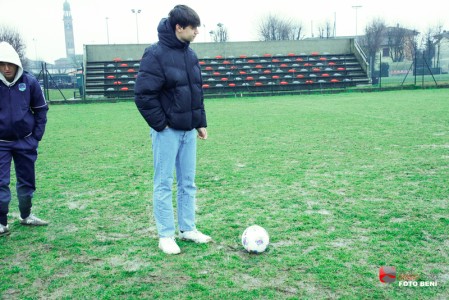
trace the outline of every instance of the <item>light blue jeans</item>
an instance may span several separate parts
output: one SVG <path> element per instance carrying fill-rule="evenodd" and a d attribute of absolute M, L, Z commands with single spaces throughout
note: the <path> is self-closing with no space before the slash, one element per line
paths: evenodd
<path fill-rule="evenodd" d="M 154 178 L 153 203 L 153 210 L 159 237 L 171 237 L 175 235 L 174 209 L 173 208 L 172 190 L 174 178 L 174 171 L 176 168 L 177 192 L 177 212 L 179 231 L 186 231 L 195 230 L 195 200 L 196 188 L 195 183 L 196 161 L 196 150 L 197 134 L 196 130 L 186 131 L 175 130 L 171 128 L 166 128 L 160 132 L 151 129 L 151 133 L 153 154 Z"/>

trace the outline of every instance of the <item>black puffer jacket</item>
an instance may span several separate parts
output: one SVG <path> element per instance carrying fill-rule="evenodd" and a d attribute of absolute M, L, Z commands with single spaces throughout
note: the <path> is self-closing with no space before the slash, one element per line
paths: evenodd
<path fill-rule="evenodd" d="M 150 46 L 145 51 L 141 63 L 135 86 L 135 102 L 138 109 L 150 127 L 161 132 L 167 125 L 177 130 L 189 130 L 207 126 L 202 87 L 201 70 L 197 56 L 189 46 L 189 43 L 184 43 L 178 40 L 168 20 L 164 18 L 159 24 L 158 29 L 159 42 Z"/>

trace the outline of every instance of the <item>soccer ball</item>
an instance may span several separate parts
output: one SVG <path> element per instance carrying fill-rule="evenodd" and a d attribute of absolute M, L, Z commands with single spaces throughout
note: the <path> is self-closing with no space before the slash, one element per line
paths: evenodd
<path fill-rule="evenodd" d="M 263 227 L 256 225 L 252 225 L 245 229 L 242 235 L 242 244 L 245 250 L 251 253 L 260 253 L 264 252 L 267 247 L 269 243 L 269 236 L 267 232 Z"/>

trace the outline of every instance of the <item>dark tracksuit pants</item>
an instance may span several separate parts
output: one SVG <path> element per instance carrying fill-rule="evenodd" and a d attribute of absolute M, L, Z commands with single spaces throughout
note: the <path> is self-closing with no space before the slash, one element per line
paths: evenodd
<path fill-rule="evenodd" d="M 17 181 L 16 185 L 17 195 L 19 203 L 19 207 L 21 218 L 25 218 L 28 217 L 31 211 L 32 202 L 31 202 L 35 188 L 35 164 L 37 157 L 37 151 L 38 141 L 31 136 L 19 140 L 10 142 L 0 141 L 0 223 L 7 226 L 7 216 L 9 209 L 9 204 L 11 200 L 11 194 L 9 186 L 10 182 L 10 173 L 12 159 L 14 163 Z"/>

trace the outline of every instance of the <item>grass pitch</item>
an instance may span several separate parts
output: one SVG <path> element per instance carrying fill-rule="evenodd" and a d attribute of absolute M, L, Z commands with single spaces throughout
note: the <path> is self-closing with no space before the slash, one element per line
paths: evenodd
<path fill-rule="evenodd" d="M 152 174 L 151 145 L 147 126 L 132 102 L 79 105 L 54 105 L 50 107 L 47 132 L 39 148 L 34 213 L 52 223 L 48 227 L 32 228 L 19 225 L 16 198 L 11 203 L 10 224 L 11 236 L 0 239 L 1 299 L 373 299 L 444 299 L 449 293 L 449 258 L 447 254 L 449 218 L 448 200 L 449 190 L 449 98 L 447 89 L 373 93 L 348 93 L 329 95 L 207 100 L 209 140 L 199 142 L 197 179 L 198 193 L 197 227 L 212 236 L 215 243 L 200 245 L 179 241 L 183 254 L 168 257 L 159 251 L 151 204 Z M 269 230 L 271 245 L 263 255 L 251 255 L 244 252 L 240 244 L 240 236 L 245 228 L 254 223 Z M 398 278 L 393 284 L 379 282 L 378 272 L 381 266 L 396 266 Z M 398 283 L 402 280 L 438 283 L 432 287 L 403 287 Z"/>

